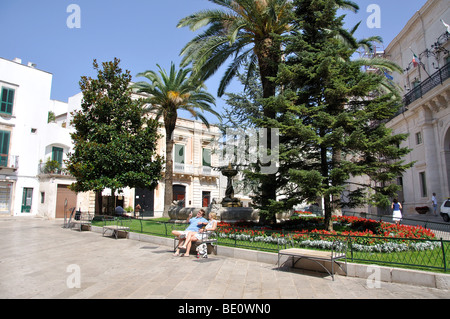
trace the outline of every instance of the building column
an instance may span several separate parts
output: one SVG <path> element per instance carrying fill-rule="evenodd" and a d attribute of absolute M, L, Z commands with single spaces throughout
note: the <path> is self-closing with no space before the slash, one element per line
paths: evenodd
<path fill-rule="evenodd" d="M 426 173 L 427 195 L 430 199 L 433 192 L 440 193 L 441 189 L 441 179 L 439 169 L 439 153 L 437 148 L 438 144 L 438 141 L 436 141 L 434 126 L 432 123 L 426 123 L 422 126 L 423 134 L 423 140 L 425 148 Z M 439 193 L 439 197 L 443 196 Z"/>

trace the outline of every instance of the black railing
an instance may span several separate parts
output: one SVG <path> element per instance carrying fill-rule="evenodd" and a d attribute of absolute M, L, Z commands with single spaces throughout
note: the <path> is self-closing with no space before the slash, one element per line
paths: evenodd
<path fill-rule="evenodd" d="M 284 230 L 271 230 L 259 228 L 242 228 L 232 226 L 228 228 L 219 227 L 217 231 L 219 245 L 270 252 L 275 252 L 289 247 L 319 249 L 327 249 L 335 238 L 344 238 L 348 243 L 348 260 L 352 262 L 370 263 L 384 265 L 398 265 L 426 270 L 435 270 L 448 272 L 450 263 L 450 241 L 442 239 L 416 239 L 392 237 L 375 237 L 348 235 L 337 235 L 307 232 L 307 233 Z M 132 232 L 172 238 L 172 230 L 185 230 L 187 223 L 174 223 L 149 219 L 137 219 L 131 218 L 129 225 Z M 93 225 L 102 226 L 109 223 L 115 223 L 115 219 L 108 221 L 98 217 L 94 219 Z"/>
<path fill-rule="evenodd" d="M 405 107 L 409 105 L 416 100 L 423 97 L 427 93 L 439 85 L 443 84 L 450 76 L 450 62 L 445 65 L 433 74 L 428 78 L 422 82 L 418 86 L 414 88 L 404 96 L 403 101 Z"/>

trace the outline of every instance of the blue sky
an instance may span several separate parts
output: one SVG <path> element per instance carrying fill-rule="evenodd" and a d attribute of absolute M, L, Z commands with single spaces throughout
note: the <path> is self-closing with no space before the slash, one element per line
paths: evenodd
<path fill-rule="evenodd" d="M 171 60 L 178 65 L 181 60 L 179 54 L 182 47 L 195 35 L 188 28 L 176 29 L 178 21 L 192 13 L 216 6 L 207 0 L 43 0 L 36 1 L 26 0 L 0 0 L 0 29 L 4 30 L 0 50 L 0 57 L 11 60 L 17 57 L 22 59 L 22 63 L 32 62 L 37 64 L 37 68 L 53 74 L 52 99 L 64 101 L 80 91 L 78 83 L 82 75 L 95 76 L 92 66 L 93 58 L 100 62 L 109 61 L 116 57 L 120 58 L 122 69 L 130 70 L 134 81 L 143 80 L 135 77 L 137 73 L 151 69 L 156 70 L 156 64 L 160 64 L 163 68 L 169 69 Z M 356 34 L 357 39 L 379 34 L 383 38 L 385 47 L 398 34 L 415 12 L 425 4 L 427 0 L 353 0 L 361 7 L 357 14 L 347 12 L 346 23 L 349 28 L 362 20 L 361 26 Z M 66 10 L 70 4 L 77 4 L 81 10 L 80 18 L 81 28 L 68 28 L 67 19 L 73 13 Z M 370 28 L 366 22 L 373 12 L 366 12 L 369 4 L 377 4 L 380 9 L 380 28 Z M 208 91 L 216 96 L 218 84 L 223 69 L 206 83 Z M 224 100 L 217 98 L 217 107 L 219 111 L 226 107 Z M 235 83 L 229 89 L 235 92 L 241 91 L 241 87 Z M 208 117 L 212 124 L 216 121 L 213 117 Z"/>

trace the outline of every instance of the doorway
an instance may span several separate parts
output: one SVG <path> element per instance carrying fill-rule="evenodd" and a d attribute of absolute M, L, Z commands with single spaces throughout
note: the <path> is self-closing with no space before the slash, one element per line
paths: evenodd
<path fill-rule="evenodd" d="M 23 191 L 22 201 L 21 212 L 24 213 L 30 213 L 31 211 L 32 206 L 33 188 L 24 188 Z"/>
<path fill-rule="evenodd" d="M 186 193 L 186 187 L 182 185 L 173 185 L 173 200 L 175 201 L 179 201 L 184 200 L 183 205 L 183 207 L 186 207 L 186 199 L 185 201 Z"/>
<path fill-rule="evenodd" d="M 202 191 L 202 207 L 208 207 L 210 205 L 211 199 L 211 192 L 209 191 Z"/>
<path fill-rule="evenodd" d="M 64 218 L 65 210 L 68 214 L 70 208 L 76 207 L 77 199 L 77 194 L 69 189 L 67 185 L 62 185 L 58 184 L 57 187 L 56 210 L 55 214 L 55 218 Z"/>
<path fill-rule="evenodd" d="M 140 218 L 141 217 L 153 217 L 154 215 L 154 189 L 150 190 L 151 189 L 137 188 L 135 190 L 135 206 L 140 205 L 141 209 L 139 213 Z"/>

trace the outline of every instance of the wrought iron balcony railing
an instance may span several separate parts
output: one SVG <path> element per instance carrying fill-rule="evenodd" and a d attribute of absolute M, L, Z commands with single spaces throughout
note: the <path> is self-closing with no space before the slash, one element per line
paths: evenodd
<path fill-rule="evenodd" d="M 404 105 L 405 107 L 409 105 L 413 102 L 423 97 L 427 93 L 439 85 L 442 85 L 450 76 L 450 63 L 448 63 L 441 68 L 405 95 L 403 99 Z"/>

